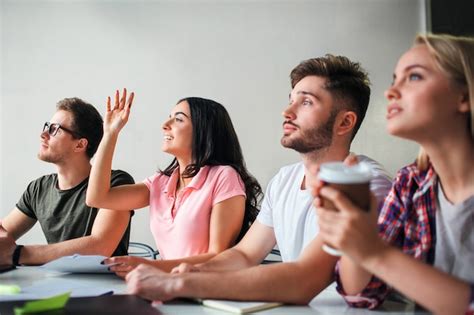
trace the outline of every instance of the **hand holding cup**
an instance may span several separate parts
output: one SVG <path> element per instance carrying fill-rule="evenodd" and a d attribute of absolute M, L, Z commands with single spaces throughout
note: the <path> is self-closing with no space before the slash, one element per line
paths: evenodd
<path fill-rule="evenodd" d="M 323 183 L 323 187 L 328 186 L 335 190 L 337 194 L 342 194 L 357 207 L 368 211 L 370 208 L 370 181 L 372 177 L 372 171 L 370 165 L 364 163 L 360 163 L 352 166 L 344 164 L 343 162 L 331 162 L 322 164 L 319 171 L 319 180 Z M 325 209 L 330 209 L 337 212 L 339 210 L 336 204 L 332 202 L 329 198 L 319 195 L 319 199 L 317 207 Z M 327 244 L 323 245 L 323 249 L 328 253 L 335 256 L 339 256 L 342 254 L 339 250 L 335 249 Z"/>

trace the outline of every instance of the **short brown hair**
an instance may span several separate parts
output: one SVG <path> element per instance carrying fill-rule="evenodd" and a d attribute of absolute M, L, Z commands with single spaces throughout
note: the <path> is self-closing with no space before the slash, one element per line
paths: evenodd
<path fill-rule="evenodd" d="M 71 113 L 73 118 L 71 127 L 76 134 L 88 140 L 88 145 L 86 151 L 86 153 L 90 159 L 96 152 L 103 135 L 103 121 L 101 116 L 95 107 L 79 98 L 75 97 L 73 98 L 65 98 L 57 103 L 57 110 L 62 110 Z"/>
<path fill-rule="evenodd" d="M 326 78 L 326 83 L 325 87 L 334 97 L 340 101 L 340 109 L 344 108 L 355 112 L 357 116 L 356 124 L 353 131 L 352 140 L 357 132 L 365 116 L 368 106 L 370 98 L 370 83 L 367 72 L 362 68 L 358 62 L 353 62 L 345 56 L 335 56 L 327 53 L 324 57 L 313 58 L 303 61 L 291 71 L 290 75 L 292 88 L 301 80 L 307 76 L 317 76 Z"/>

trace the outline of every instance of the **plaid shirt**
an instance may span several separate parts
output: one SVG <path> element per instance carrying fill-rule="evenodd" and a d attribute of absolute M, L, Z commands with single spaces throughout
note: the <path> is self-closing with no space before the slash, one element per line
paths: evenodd
<path fill-rule="evenodd" d="M 432 167 L 421 173 L 415 163 L 401 169 L 398 173 L 391 190 L 387 196 L 378 218 L 379 234 L 386 242 L 400 249 L 405 253 L 433 266 L 436 237 L 435 213 L 437 206 L 437 175 Z M 336 267 L 337 289 L 349 305 L 355 307 L 375 308 L 383 302 L 390 289 L 385 283 L 374 276 L 362 292 L 355 296 L 349 296 L 345 294 L 339 275 L 339 262 Z M 474 291 L 471 297 L 470 311 L 474 310 Z M 474 286 L 471 286 L 471 291 L 474 290 Z"/>

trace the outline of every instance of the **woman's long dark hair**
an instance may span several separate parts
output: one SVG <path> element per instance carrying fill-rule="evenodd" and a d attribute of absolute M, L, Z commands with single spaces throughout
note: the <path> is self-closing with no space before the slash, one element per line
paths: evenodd
<path fill-rule="evenodd" d="M 260 184 L 247 170 L 238 138 L 227 110 L 220 104 L 212 100 L 195 97 L 189 97 L 180 100 L 178 103 L 185 101 L 189 104 L 192 124 L 192 159 L 193 163 L 187 166 L 182 175 L 186 178 L 194 177 L 204 165 L 228 165 L 232 167 L 237 171 L 245 185 L 246 199 L 244 219 L 241 230 L 237 239 L 237 243 L 243 237 L 255 219 L 259 211 L 258 206 L 263 193 Z M 169 177 L 179 165 L 176 157 L 166 169 L 161 172 Z"/>

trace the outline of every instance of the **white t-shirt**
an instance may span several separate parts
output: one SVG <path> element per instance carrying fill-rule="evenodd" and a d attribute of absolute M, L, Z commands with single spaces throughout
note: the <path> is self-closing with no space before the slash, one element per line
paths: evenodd
<path fill-rule="evenodd" d="M 313 199 L 309 190 L 301 190 L 301 185 L 304 178 L 304 166 L 302 162 L 283 167 L 272 179 L 269 184 L 257 219 L 260 223 L 273 228 L 278 246 L 283 262 L 296 261 L 301 253 L 308 243 L 314 239 L 318 232 L 318 225 L 315 210 L 312 205 Z M 371 190 L 378 200 L 382 200 L 386 195 L 390 189 L 392 184 L 391 177 L 379 163 L 363 155 L 358 155 L 359 162 L 364 162 L 371 165 L 373 170 L 373 179 L 371 182 Z"/>

